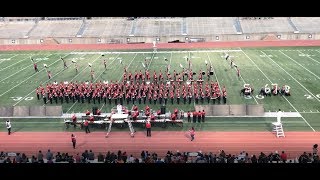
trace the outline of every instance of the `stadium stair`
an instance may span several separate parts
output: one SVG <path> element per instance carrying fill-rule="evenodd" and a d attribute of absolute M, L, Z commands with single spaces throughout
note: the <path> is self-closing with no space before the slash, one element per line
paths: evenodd
<path fill-rule="evenodd" d="M 299 30 L 298 29 L 292 21 L 290 17 L 287 18 L 288 22 L 294 30 L 294 33 L 299 33 Z"/>
<path fill-rule="evenodd" d="M 187 35 L 187 28 L 186 19 L 184 16 L 183 20 L 181 28 L 182 28 L 182 35 Z"/>
<path fill-rule="evenodd" d="M 239 20 L 239 17 L 238 17 L 234 19 L 234 23 L 237 33 L 238 34 L 242 34 L 242 29 L 241 24 Z"/>
<path fill-rule="evenodd" d="M 25 36 L 25 38 L 28 38 L 31 32 L 37 27 L 39 20 L 40 19 L 36 19 L 35 22 L 35 23 L 31 29 L 29 30 Z"/>
<path fill-rule="evenodd" d="M 136 20 L 133 20 L 132 22 L 131 31 L 129 36 L 134 36 L 136 29 Z"/>
<path fill-rule="evenodd" d="M 82 35 L 85 29 L 86 29 L 87 23 L 85 19 L 86 18 L 84 18 L 80 28 L 79 27 L 79 31 L 77 33 L 76 37 L 82 37 Z"/>

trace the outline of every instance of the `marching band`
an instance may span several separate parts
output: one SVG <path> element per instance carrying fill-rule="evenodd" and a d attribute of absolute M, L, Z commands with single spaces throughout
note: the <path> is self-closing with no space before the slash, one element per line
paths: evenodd
<path fill-rule="evenodd" d="M 36 89 L 38 100 L 41 95 L 52 102 L 58 103 L 59 98 L 62 104 L 64 98 L 67 103 L 70 101 L 82 103 L 86 102 L 91 103 L 91 99 L 95 105 L 96 101 L 100 104 L 102 102 L 111 104 L 113 99 L 115 104 L 126 102 L 127 104 L 132 103 L 146 104 L 147 100 L 151 103 L 156 104 L 167 104 L 169 97 L 173 105 L 174 101 L 178 104 L 182 103 L 187 104 L 187 103 L 191 104 L 192 100 L 197 104 L 200 103 L 204 104 L 204 99 L 207 99 L 207 103 L 220 104 L 222 98 L 225 100 L 221 103 L 226 103 L 226 90 L 224 86 L 222 93 L 220 89 L 218 82 L 210 81 L 204 83 L 203 78 L 204 71 L 200 70 L 198 78 L 195 82 L 193 77 L 195 73 L 190 70 L 183 70 L 180 74 L 174 70 L 174 78 L 172 78 L 169 72 L 166 72 L 167 76 L 167 81 L 165 81 L 161 69 L 158 73 L 154 70 L 152 80 L 149 70 L 146 69 L 144 73 L 141 71 L 135 71 L 134 75 L 125 69 L 123 73 L 122 82 L 101 82 L 92 82 L 94 78 L 94 71 L 91 69 L 91 82 L 71 82 L 49 83 L 44 87 L 41 85 Z M 187 76 L 189 77 L 185 84 L 181 76 Z M 48 71 L 48 77 L 50 72 Z"/>

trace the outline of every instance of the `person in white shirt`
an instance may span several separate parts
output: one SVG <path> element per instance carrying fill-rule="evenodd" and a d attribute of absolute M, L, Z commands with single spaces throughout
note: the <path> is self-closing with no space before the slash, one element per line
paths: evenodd
<path fill-rule="evenodd" d="M 8 131 L 8 135 L 12 134 L 11 133 L 11 124 L 10 120 L 7 120 L 6 122 L 6 126 Z"/>
<path fill-rule="evenodd" d="M 281 123 L 282 112 L 280 108 L 277 113 L 277 122 L 280 123 Z"/>

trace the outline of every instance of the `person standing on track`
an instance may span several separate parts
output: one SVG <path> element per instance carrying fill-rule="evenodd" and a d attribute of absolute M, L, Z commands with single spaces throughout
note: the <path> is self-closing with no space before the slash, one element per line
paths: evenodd
<path fill-rule="evenodd" d="M 90 133 L 89 127 L 89 123 L 87 119 L 86 119 L 84 123 L 85 131 L 86 133 Z"/>
<path fill-rule="evenodd" d="M 195 132 L 195 130 L 193 126 L 189 131 L 191 139 L 192 142 L 194 140 Z"/>
<path fill-rule="evenodd" d="M 147 135 L 147 137 L 151 137 L 151 126 L 150 119 L 148 119 L 146 123 Z"/>
<path fill-rule="evenodd" d="M 71 139 L 73 146 L 74 150 L 76 147 L 76 136 L 73 134 L 71 134 Z"/>
<path fill-rule="evenodd" d="M 11 124 L 10 120 L 7 120 L 6 122 L 6 126 L 8 131 L 8 135 L 12 134 L 11 133 Z"/>

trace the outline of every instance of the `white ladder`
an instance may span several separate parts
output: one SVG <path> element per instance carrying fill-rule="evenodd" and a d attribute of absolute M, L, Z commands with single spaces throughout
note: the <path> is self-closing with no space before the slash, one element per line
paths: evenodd
<path fill-rule="evenodd" d="M 114 120 L 110 120 L 109 127 L 108 126 L 106 137 L 108 137 L 110 132 L 111 132 L 112 122 Z"/>
<path fill-rule="evenodd" d="M 279 137 L 285 137 L 284 131 L 283 128 L 282 123 L 279 123 L 275 124 L 277 125 L 273 124 L 274 126 L 273 131 L 277 132 L 276 133 L 276 135 L 279 139 Z"/>
<path fill-rule="evenodd" d="M 134 137 L 134 135 L 135 131 L 133 127 L 130 119 L 128 121 L 126 118 L 126 121 L 128 124 L 130 131 L 130 136 L 133 137 Z"/>

